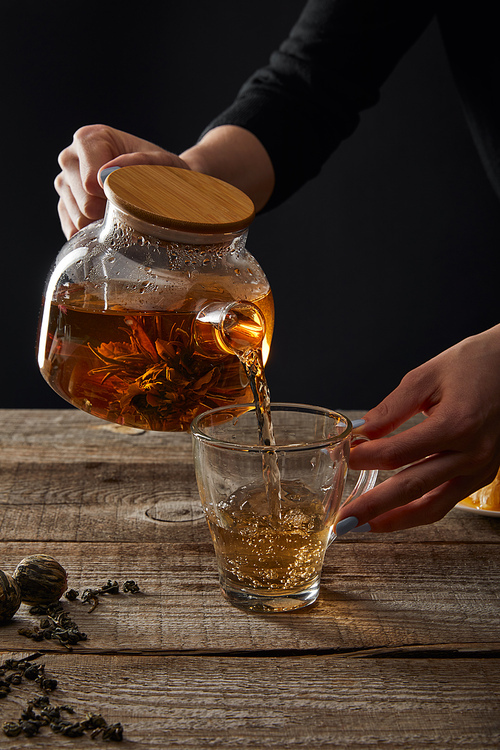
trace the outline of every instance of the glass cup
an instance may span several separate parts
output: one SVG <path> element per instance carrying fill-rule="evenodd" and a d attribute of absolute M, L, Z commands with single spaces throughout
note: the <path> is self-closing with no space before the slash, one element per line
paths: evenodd
<path fill-rule="evenodd" d="M 233 405 L 210 410 L 196 417 L 191 425 L 196 476 L 201 499 L 214 544 L 222 592 L 229 602 L 244 609 L 268 613 L 293 610 L 312 604 L 318 596 L 325 551 L 335 537 L 333 529 L 339 508 L 375 486 L 378 470 L 362 471 L 352 492 L 343 500 L 350 448 L 353 441 L 367 439 L 353 434 L 352 422 L 344 415 L 324 408 L 295 404 L 273 403 L 271 409 L 275 445 L 260 445 L 258 424 L 254 405 Z"/>

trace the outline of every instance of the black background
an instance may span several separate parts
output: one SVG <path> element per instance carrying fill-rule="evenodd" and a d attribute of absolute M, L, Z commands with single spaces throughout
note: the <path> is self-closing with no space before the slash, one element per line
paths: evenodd
<path fill-rule="evenodd" d="M 284 206 L 257 218 L 250 231 L 248 247 L 266 271 L 275 295 L 277 317 L 274 342 L 267 370 L 273 398 L 347 409 L 372 407 L 397 385 L 404 373 L 465 336 L 494 324 L 495 267 L 500 233 L 499 204 L 484 174 L 467 129 L 437 29 L 434 23 L 405 57 L 382 90 L 381 103 L 362 115 L 361 127 L 336 152 L 317 179 L 307 185 Z M 46 273 L 64 241 L 57 217 L 57 199 L 51 183 L 58 171 L 57 156 L 79 126 L 100 121 L 140 136 L 178 153 L 193 143 L 209 120 L 231 101 L 242 81 L 259 65 L 265 64 L 272 49 L 279 43 L 302 8 L 303 0 L 223 0 L 125 4 L 105 1 L 74 4 L 57 0 L 42 4 L 6 1 L 3 14 L 2 217 L 2 352 L 0 408 L 60 408 L 68 405 L 50 391 L 36 369 L 35 348 L 37 320 Z"/>

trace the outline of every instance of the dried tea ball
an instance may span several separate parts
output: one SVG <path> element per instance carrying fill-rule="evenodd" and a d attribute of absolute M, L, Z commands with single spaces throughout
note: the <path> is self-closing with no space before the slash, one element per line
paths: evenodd
<path fill-rule="evenodd" d="M 4 622 L 10 619 L 17 611 L 21 603 L 21 592 L 19 586 L 11 575 L 0 570 L 0 622 Z"/>
<path fill-rule="evenodd" d="M 25 557 L 18 565 L 13 576 L 21 591 L 21 601 L 28 604 L 48 604 L 58 601 L 67 588 L 67 575 L 65 569 L 52 556 L 41 554 L 36 554 Z"/>

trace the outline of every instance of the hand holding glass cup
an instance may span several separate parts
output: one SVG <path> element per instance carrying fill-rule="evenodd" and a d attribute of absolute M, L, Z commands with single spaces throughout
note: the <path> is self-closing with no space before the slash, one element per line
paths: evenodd
<path fill-rule="evenodd" d="M 352 422 L 344 415 L 324 408 L 303 405 L 275 403 L 271 405 L 275 445 L 259 444 L 259 429 L 254 406 L 241 404 L 213 409 L 198 416 L 191 425 L 196 476 L 200 495 L 214 545 L 222 591 L 229 602 L 243 609 L 268 613 L 293 610 L 312 604 L 318 597 L 324 557 L 327 547 L 336 538 L 333 529 L 339 508 L 375 486 L 378 470 L 362 471 L 352 492 L 343 500 L 351 442 L 367 439 L 353 434 Z"/>

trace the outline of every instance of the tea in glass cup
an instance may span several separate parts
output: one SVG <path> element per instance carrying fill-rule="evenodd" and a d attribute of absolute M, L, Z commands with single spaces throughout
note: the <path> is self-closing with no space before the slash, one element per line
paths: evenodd
<path fill-rule="evenodd" d="M 274 444 L 261 444 L 255 407 L 251 405 L 233 405 L 211 410 L 198 416 L 191 425 L 196 475 L 200 496 L 214 544 L 222 592 L 231 603 L 246 609 L 261 612 L 287 611 L 310 605 L 317 599 L 325 551 L 335 537 L 333 529 L 339 508 L 375 485 L 377 470 L 362 472 L 350 497 L 342 499 L 353 432 L 351 421 L 342 414 L 323 408 L 303 405 L 271 403 Z"/>

